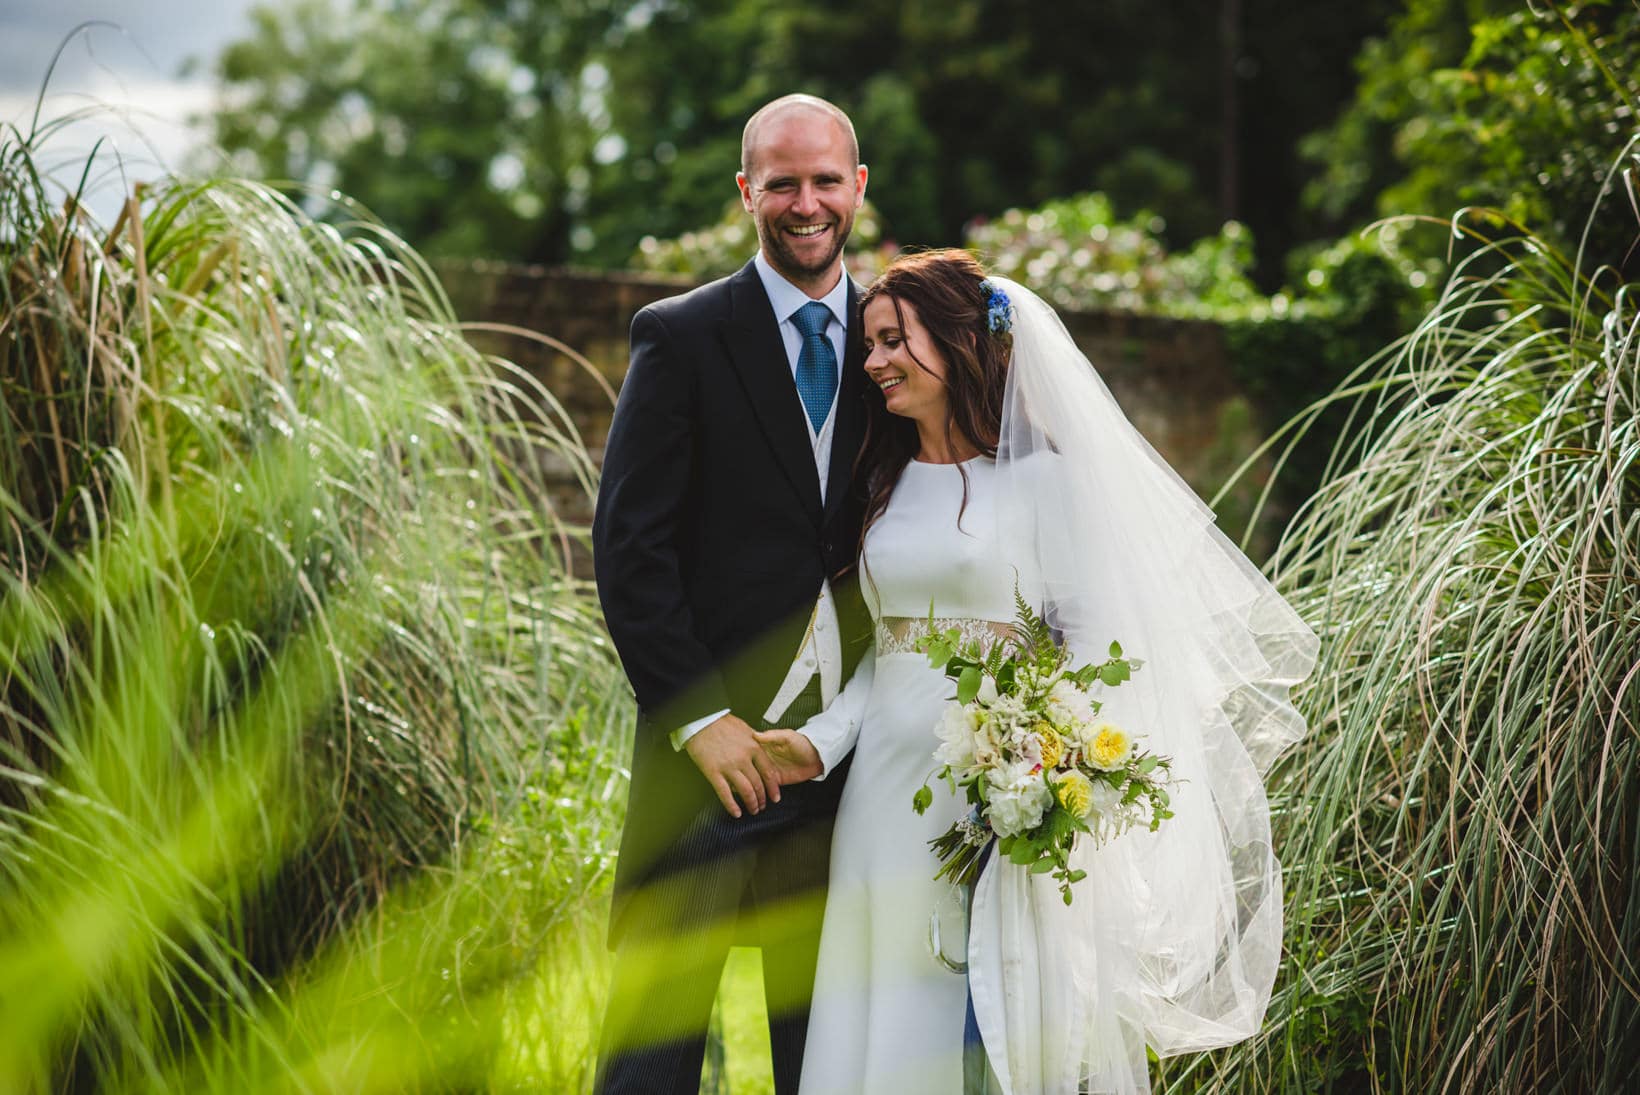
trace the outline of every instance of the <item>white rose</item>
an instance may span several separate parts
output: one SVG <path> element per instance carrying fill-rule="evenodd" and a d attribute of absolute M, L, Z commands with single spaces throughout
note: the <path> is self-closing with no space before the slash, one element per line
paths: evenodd
<path fill-rule="evenodd" d="M 974 720 L 965 706 L 952 702 L 945 707 L 940 721 L 935 728 L 941 743 L 935 750 L 935 760 L 939 763 L 961 768 L 971 767 L 975 762 L 975 745 Z"/>
<path fill-rule="evenodd" d="M 1010 836 L 1029 830 L 1040 823 L 1052 800 L 1051 791 L 1041 774 L 1033 771 L 1031 765 L 1021 762 L 1013 762 L 1000 769 L 989 783 L 989 803 L 988 814 L 994 831 L 1000 836 Z"/>

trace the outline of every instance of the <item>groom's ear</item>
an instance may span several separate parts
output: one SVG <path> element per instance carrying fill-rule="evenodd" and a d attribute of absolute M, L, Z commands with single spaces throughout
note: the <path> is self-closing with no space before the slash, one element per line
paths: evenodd
<path fill-rule="evenodd" d="M 750 196 L 750 182 L 744 170 L 736 173 L 736 182 L 744 210 L 749 213 L 753 212 Z"/>
<path fill-rule="evenodd" d="M 857 165 L 856 194 L 856 208 L 862 208 L 866 190 L 868 175 L 868 167 L 864 163 Z"/>

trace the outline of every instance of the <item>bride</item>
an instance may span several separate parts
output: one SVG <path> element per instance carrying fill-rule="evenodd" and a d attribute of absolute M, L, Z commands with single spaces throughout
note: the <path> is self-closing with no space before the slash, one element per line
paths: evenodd
<path fill-rule="evenodd" d="M 1021 286 L 986 274 L 965 251 L 931 251 L 897 259 L 863 297 L 870 422 L 862 460 L 868 496 L 859 565 L 877 642 L 835 704 L 800 728 L 761 734 L 785 781 L 824 777 L 853 748 L 855 756 L 834 827 L 829 893 L 800 1090 L 806 1093 L 990 1093 L 1149 1092 L 1146 1047 L 1163 1056 L 1224 1046 L 1256 1032 L 1269 997 L 1281 944 L 1281 871 L 1271 849 L 1262 771 L 1305 729 L 1287 694 L 1314 664 L 1315 637 L 1212 523 L 1212 515 L 1132 428 L 1050 307 Z M 1130 682 L 1104 696 L 1105 716 L 1141 736 L 1141 747 L 1173 757 L 1173 816 L 1157 832 L 1133 831 L 1095 848 L 1084 836 L 1072 858 L 1087 874 L 1066 905 L 1053 879 L 991 857 L 969 896 L 932 879 L 938 865 L 928 843 L 969 810 L 959 793 L 936 783 L 934 804 L 919 816 L 911 800 L 934 768 L 935 726 L 953 689 L 913 644 L 928 622 L 988 640 L 1008 634 L 1016 588 L 1047 617 L 1076 659 L 1099 659 L 1113 639 L 1145 664 Z"/>

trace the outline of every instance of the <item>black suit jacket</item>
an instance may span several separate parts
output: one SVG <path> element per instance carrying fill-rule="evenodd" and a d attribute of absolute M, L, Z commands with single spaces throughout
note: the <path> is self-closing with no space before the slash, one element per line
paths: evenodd
<path fill-rule="evenodd" d="M 675 866 L 677 838 L 703 810 L 723 810 L 687 753 L 672 749 L 669 733 L 685 723 L 726 707 L 757 726 L 802 642 L 822 580 L 853 568 L 864 501 L 851 473 L 864 431 L 864 373 L 858 286 L 849 282 L 847 350 L 841 369 L 826 499 L 823 507 L 803 409 L 775 316 L 752 262 L 734 275 L 642 309 L 631 323 L 631 359 L 608 438 L 593 526 L 594 559 L 601 606 L 639 704 L 628 813 L 616 879 L 617 899 L 642 879 Z M 848 673 L 869 639 L 869 620 L 852 575 L 834 583 Z M 834 812 L 841 777 L 783 792 L 780 817 Z"/>

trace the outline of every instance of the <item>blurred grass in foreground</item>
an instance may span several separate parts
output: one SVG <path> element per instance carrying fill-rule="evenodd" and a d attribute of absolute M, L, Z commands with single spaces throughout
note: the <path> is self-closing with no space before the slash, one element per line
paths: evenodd
<path fill-rule="evenodd" d="M 35 166 L 53 125 L 0 133 L 0 933 L 0 1091 L 576 1089 L 585 1086 L 604 964 L 597 894 L 618 820 L 629 698 L 588 584 L 567 563 L 576 530 L 556 521 L 539 478 L 544 456 L 568 462 L 592 490 L 592 464 L 552 396 L 505 362 L 481 357 L 463 339 L 438 284 L 404 243 L 342 206 L 323 224 L 259 183 L 166 180 L 136 194 L 108 230 L 55 199 Z"/>

